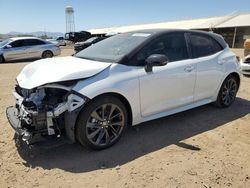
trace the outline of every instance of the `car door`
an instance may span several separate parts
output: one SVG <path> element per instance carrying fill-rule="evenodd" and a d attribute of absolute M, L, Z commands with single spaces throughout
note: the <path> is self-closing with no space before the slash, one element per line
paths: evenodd
<path fill-rule="evenodd" d="M 45 42 L 42 41 L 37 39 L 26 39 L 25 42 L 25 44 L 27 52 L 27 57 L 30 58 L 34 58 L 41 57 L 42 51 L 43 53 L 42 48 L 45 43 Z"/>
<path fill-rule="evenodd" d="M 193 103 L 194 88 L 195 84 L 196 74 L 196 65 L 190 58 L 188 51 L 187 44 L 185 38 L 184 33 L 178 33 L 174 34 L 168 34 L 157 39 L 146 47 L 142 51 L 138 53 L 137 57 L 138 61 L 142 61 L 139 59 L 144 59 L 150 55 L 155 54 L 163 54 L 167 56 L 170 62 L 167 65 L 158 67 L 153 67 L 153 71 L 149 73 L 142 69 L 139 77 L 140 87 L 141 113 L 143 117 L 145 117 L 163 112 L 183 106 Z"/>
<path fill-rule="evenodd" d="M 5 60 L 10 61 L 8 60 L 13 60 L 22 59 L 26 58 L 27 54 L 26 48 L 25 48 L 24 44 L 24 40 L 20 39 L 21 40 L 16 40 L 8 44 L 12 47 L 5 47 L 4 50 L 4 56 Z"/>
<path fill-rule="evenodd" d="M 223 49 L 217 41 L 211 37 L 207 35 L 193 33 L 189 35 L 192 47 L 194 61 L 197 63 L 197 77 L 196 84 L 195 88 L 194 101 L 208 100 L 212 98 L 216 93 L 225 73 L 223 63 L 225 60 L 223 56 Z"/>

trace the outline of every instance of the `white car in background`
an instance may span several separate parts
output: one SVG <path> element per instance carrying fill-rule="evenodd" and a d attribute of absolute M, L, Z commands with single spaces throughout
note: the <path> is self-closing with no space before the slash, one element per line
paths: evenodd
<path fill-rule="evenodd" d="M 249 76 L 250 74 L 250 53 L 249 55 L 245 57 L 243 61 L 241 63 L 241 73 L 244 75 Z"/>
<path fill-rule="evenodd" d="M 43 40 L 39 38 L 33 37 L 15 37 L 13 38 L 7 39 L 1 42 L 0 43 L 0 63 L 1 63 L 12 60 L 30 59 L 37 58 L 49 58 L 55 56 L 60 55 L 61 51 L 59 47 L 52 43 L 48 41 Z"/>
<path fill-rule="evenodd" d="M 26 66 L 17 77 L 17 83 L 14 93 L 16 100 L 16 106 L 7 108 L 7 116 L 11 125 L 24 141 L 29 144 L 34 145 L 44 141 L 52 142 L 52 138 L 56 140 L 66 138 L 70 144 L 78 141 L 85 146 L 96 149 L 103 149 L 109 147 L 118 141 L 127 125 L 136 125 L 140 123 L 169 115 L 210 103 L 214 103 L 219 107 L 229 107 L 234 101 L 240 85 L 239 62 L 222 37 L 216 34 L 206 32 L 185 30 L 145 30 L 120 34 L 101 41 L 83 50 L 72 57 L 64 57 L 37 61 Z"/>

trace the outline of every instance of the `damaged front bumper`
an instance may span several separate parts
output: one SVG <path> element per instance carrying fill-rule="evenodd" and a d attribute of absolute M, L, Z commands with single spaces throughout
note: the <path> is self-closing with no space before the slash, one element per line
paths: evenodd
<path fill-rule="evenodd" d="M 59 97 L 64 99 L 52 101 L 53 105 L 47 101 L 54 97 L 50 95 L 45 90 L 45 88 L 41 88 L 38 93 L 38 90 L 34 92 L 28 96 L 21 96 L 20 92 L 14 91 L 13 94 L 16 100 L 16 106 L 11 106 L 6 109 L 6 115 L 11 126 L 23 141 L 30 145 L 38 145 L 53 146 L 54 142 L 56 146 L 60 143 L 65 143 L 66 140 L 71 143 L 75 141 L 74 134 L 74 128 L 78 113 L 81 109 L 88 99 L 73 92 L 69 90 L 64 90 L 65 94 Z M 58 103 L 54 102 L 56 101 L 61 101 Z M 45 98 L 47 94 L 49 97 Z"/>

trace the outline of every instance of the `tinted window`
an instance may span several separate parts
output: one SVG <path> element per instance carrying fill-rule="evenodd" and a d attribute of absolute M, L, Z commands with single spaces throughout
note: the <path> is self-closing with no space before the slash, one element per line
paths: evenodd
<path fill-rule="evenodd" d="M 23 45 L 24 41 L 25 40 L 17 40 L 9 44 L 13 47 L 13 48 L 25 46 Z"/>
<path fill-rule="evenodd" d="M 147 58 L 148 57 L 153 54 L 162 54 L 167 56 L 170 62 L 172 62 L 187 59 L 189 58 L 185 38 L 183 34 L 169 34 L 154 41 L 149 44 L 140 51 L 139 52 L 132 61 L 134 65 L 144 65 Z"/>
<path fill-rule="evenodd" d="M 192 34 L 190 37 L 192 45 L 193 53 L 194 57 L 197 58 L 211 55 L 218 52 L 222 50 L 222 48 L 218 43 L 218 42 L 211 38 L 211 37 L 203 35 L 200 35 Z"/>
<path fill-rule="evenodd" d="M 216 53 L 222 50 L 223 50 L 222 46 L 215 40 L 211 38 L 211 40 L 213 47 L 214 53 Z"/>
<path fill-rule="evenodd" d="M 43 41 L 35 39 L 27 39 L 24 41 L 25 45 L 26 46 L 39 45 L 45 44 Z"/>

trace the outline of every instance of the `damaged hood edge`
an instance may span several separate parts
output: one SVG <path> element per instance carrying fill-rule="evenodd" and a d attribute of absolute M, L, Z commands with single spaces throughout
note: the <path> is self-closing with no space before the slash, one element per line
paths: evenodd
<path fill-rule="evenodd" d="M 62 57 L 45 59 L 36 61 L 25 66 L 21 72 L 17 77 L 17 81 L 21 88 L 30 89 L 46 84 L 60 82 L 64 81 L 82 79 L 87 78 L 95 75 L 99 73 L 111 65 L 112 63 L 101 62 L 88 60 L 70 56 L 68 57 Z"/>

